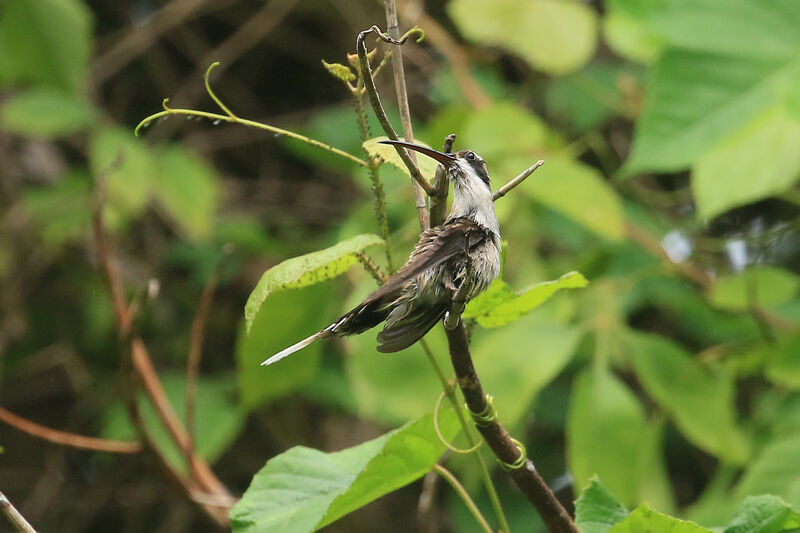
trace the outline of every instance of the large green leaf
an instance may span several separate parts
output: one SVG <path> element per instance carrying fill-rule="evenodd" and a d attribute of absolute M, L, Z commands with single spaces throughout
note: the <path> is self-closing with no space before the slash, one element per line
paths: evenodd
<path fill-rule="evenodd" d="M 77 240 L 90 232 L 91 224 L 92 199 L 91 178 L 85 171 L 73 171 L 67 173 L 64 179 L 47 187 L 27 190 L 23 195 L 22 204 L 35 223 L 40 229 L 43 244 L 48 247 L 57 247 L 67 242 Z"/>
<path fill-rule="evenodd" d="M 633 61 L 650 62 L 657 56 L 663 45 L 663 36 L 652 27 L 652 18 L 666 5 L 666 0 L 609 0 L 605 5 L 606 10 L 603 19 L 603 33 L 606 41 L 610 48 L 623 57 Z"/>
<path fill-rule="evenodd" d="M 0 44 L 7 70 L 3 75 L 4 81 L 29 81 L 40 82 L 78 94 L 83 87 L 91 46 L 91 27 L 90 10 L 83 2 L 76 0 L 6 0 L 0 13 Z"/>
<path fill-rule="evenodd" d="M 719 368 L 713 370 L 705 368 L 678 346 L 667 340 L 653 335 L 631 333 L 630 338 L 634 354 L 633 361 L 634 368 L 644 388 L 673 419 L 680 430 L 693 443 L 710 453 L 730 462 L 741 463 L 747 460 L 750 450 L 748 439 L 736 423 L 734 404 L 734 385 L 732 376 Z"/>
<path fill-rule="evenodd" d="M 388 163 L 396 167 L 410 176 L 410 172 L 393 146 L 379 143 L 389 138 L 385 136 L 380 136 L 363 142 L 362 147 L 373 157 L 379 157 Z M 427 156 L 411 151 L 416 157 L 418 167 L 423 177 L 432 182 L 437 167 L 439 163 L 435 160 Z M 428 145 L 415 140 L 415 144 Z"/>
<path fill-rule="evenodd" d="M 604 367 L 598 366 L 581 373 L 574 382 L 567 418 L 568 463 L 577 488 L 586 487 L 594 475 L 598 475 L 607 487 L 625 503 L 634 505 L 645 497 L 645 484 L 658 477 L 660 483 L 666 484 L 660 451 L 660 427 L 645 420 L 643 407 L 629 389 Z"/>
<path fill-rule="evenodd" d="M 680 520 L 650 509 L 645 503 L 632 512 L 626 518 L 609 530 L 609 533 L 643 533 L 647 532 L 658 533 L 713 533 L 711 530 L 700 526 L 692 522 Z"/>
<path fill-rule="evenodd" d="M 491 175 L 496 177 L 497 170 L 508 173 L 504 158 L 509 155 L 525 156 L 532 157 L 546 147 L 555 148 L 561 144 L 559 137 L 551 131 L 543 120 L 519 105 L 506 101 L 501 101 L 469 113 L 465 117 L 466 121 L 459 134 L 459 140 L 464 142 L 464 146 L 478 151 L 487 161 Z M 519 172 L 534 162 L 532 161 L 525 166 L 524 162 L 519 169 L 512 169 L 511 172 Z M 500 177 L 510 180 L 513 175 Z"/>
<path fill-rule="evenodd" d="M 720 276 L 712 288 L 709 295 L 712 304 L 720 308 L 737 311 L 744 311 L 752 305 L 760 307 L 775 307 L 788 302 L 795 298 L 800 287 L 800 279 L 794 274 L 788 271 L 777 267 L 763 266 L 757 266 L 748 269 L 739 274 Z"/>
<path fill-rule="evenodd" d="M 621 199 L 595 168 L 573 160 L 560 157 L 547 158 L 544 166 L 537 171 L 533 178 L 535 185 L 520 188 L 532 198 L 546 206 L 557 211 L 593 232 L 610 240 L 621 241 L 624 235 L 624 213 Z"/>
<path fill-rule="evenodd" d="M 778 533 L 784 531 L 796 531 L 800 526 L 800 515 L 792 510 L 786 502 L 773 495 L 762 495 L 745 499 L 732 520 L 725 528 L 724 533 Z"/>
<path fill-rule="evenodd" d="M 783 94 L 797 90 L 800 72 L 800 32 L 795 31 L 800 21 L 800 3 L 784 0 L 675 0 L 654 18 L 654 23 L 666 39 L 667 49 L 651 69 L 643 112 L 637 124 L 632 153 L 626 165 L 627 174 L 647 170 L 678 171 L 690 166 L 727 137 L 735 139 L 753 118 L 783 98 Z M 744 152 L 735 157 L 747 161 L 757 158 L 762 146 L 743 146 Z M 719 187 L 728 187 L 727 176 L 717 177 Z"/>
<path fill-rule="evenodd" d="M 504 328 L 475 332 L 472 346 L 473 358 L 485 390 L 492 392 L 496 409 L 503 423 L 511 427 L 524 420 L 531 410 L 531 404 L 537 393 L 555 378 L 571 360 L 577 349 L 583 332 L 578 328 L 560 323 L 541 312 L 536 312 L 528 315 Z"/>
<path fill-rule="evenodd" d="M 245 316 L 248 332 L 252 326 L 256 314 L 269 294 L 277 290 L 299 288 L 321 282 L 338 276 L 347 270 L 358 261 L 356 254 L 370 246 L 383 243 L 382 239 L 375 235 L 364 234 L 353 237 L 326 249 L 286 260 L 266 271 L 262 276 L 250 296 L 245 306 Z"/>
<path fill-rule="evenodd" d="M 212 168 L 193 153 L 180 146 L 171 146 L 164 149 L 159 155 L 157 159 L 159 178 L 152 182 L 154 196 L 177 226 L 186 233 L 189 238 L 198 240 L 208 238 L 211 233 L 219 199 L 217 178 Z"/>
<path fill-rule="evenodd" d="M 253 408 L 280 397 L 308 383 L 316 373 L 324 342 L 315 343 L 279 364 L 264 367 L 259 364 L 271 355 L 321 329 L 335 318 L 333 312 L 327 313 L 332 293 L 329 286 L 315 285 L 292 291 L 277 291 L 270 294 L 263 303 L 255 317 L 249 333 L 243 322 L 237 335 L 236 346 L 237 374 L 243 405 Z"/>
<path fill-rule="evenodd" d="M 0 129 L 23 136 L 50 138 L 66 135 L 80 131 L 88 127 L 94 119 L 96 113 L 89 105 L 73 96 L 50 88 L 37 88 L 23 92 L 7 100 L 0 109 Z"/>
<path fill-rule="evenodd" d="M 500 46 L 518 54 L 533 66 L 554 74 L 561 74 L 578 69 L 590 59 L 595 49 L 597 28 L 596 14 L 588 5 L 572 0 L 497 0 L 490 2 L 479 0 L 454 0 L 448 4 L 448 11 L 458 27 L 468 38 L 490 45 Z"/>
<path fill-rule="evenodd" d="M 765 374 L 772 382 L 782 386 L 794 389 L 800 389 L 800 333 L 796 333 L 786 336 L 781 336 L 776 345 L 770 352 L 767 362 L 766 370 Z"/>
<path fill-rule="evenodd" d="M 774 440 L 766 445 L 750 464 L 735 489 L 735 494 L 737 498 L 768 493 L 784 497 L 791 495 L 792 485 L 800 481 L 800 435 L 792 434 Z M 800 501 L 794 501 L 793 504 L 800 505 Z"/>
<path fill-rule="evenodd" d="M 501 279 L 495 280 L 489 288 L 467 304 L 464 314 L 465 317 L 474 318 L 484 327 L 491 328 L 499 327 L 515 320 L 529 312 L 548 300 L 558 291 L 562 289 L 581 288 L 588 285 L 588 281 L 579 272 L 570 272 L 560 276 L 557 280 L 539 283 L 517 294 Z"/>
<path fill-rule="evenodd" d="M 782 192 L 789 188 L 800 175 L 800 151 L 796 150 L 800 142 L 800 121 L 789 115 L 782 104 L 765 110 L 709 151 L 698 160 L 694 169 L 692 184 L 699 215 L 707 220 L 729 209 Z"/>
<path fill-rule="evenodd" d="M 585 488 L 575 503 L 575 522 L 582 533 L 604 533 L 627 516 L 630 512 L 610 494 L 596 476 L 590 480 L 590 484 Z"/>
<path fill-rule="evenodd" d="M 291 533 L 310 532 L 322 527 L 382 496 L 411 482 L 425 474 L 439 458 L 444 448 L 434 430 L 431 416 L 427 415 L 378 438 L 338 452 L 326 453 L 303 447 L 295 447 L 271 459 L 253 479 L 249 488 L 230 513 L 234 533 L 274 532 Z M 458 431 L 458 424 L 452 410 L 443 410 L 440 414 L 440 427 L 445 438 L 452 438 Z"/>
<path fill-rule="evenodd" d="M 144 209 L 150 196 L 152 183 L 156 181 L 156 166 L 150 151 L 128 131 L 113 126 L 95 131 L 91 137 L 89 154 L 92 171 L 96 178 L 103 180 L 105 193 L 109 202 L 118 209 L 132 216 Z"/>
<path fill-rule="evenodd" d="M 236 401 L 234 395 L 235 385 L 231 375 L 208 377 L 201 376 L 198 381 L 195 408 L 195 447 L 198 454 L 210 462 L 214 462 L 237 437 L 244 426 L 245 414 Z M 156 445 L 172 467 L 183 473 L 189 472 L 183 455 L 175 445 L 149 400 L 142 393 L 136 398 L 146 427 Z M 130 422 L 127 411 L 123 405 L 115 404 L 107 412 L 102 433 L 105 438 L 127 440 L 135 439 L 136 433 Z M 185 375 L 181 373 L 166 373 L 161 375 L 161 380 L 170 403 L 181 420 L 185 420 Z"/>

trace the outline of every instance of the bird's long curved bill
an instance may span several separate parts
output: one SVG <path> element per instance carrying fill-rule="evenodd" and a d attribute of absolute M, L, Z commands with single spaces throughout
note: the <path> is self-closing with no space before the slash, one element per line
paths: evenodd
<path fill-rule="evenodd" d="M 447 166 L 455 160 L 455 155 L 441 152 L 421 145 L 409 143 L 397 140 L 385 140 L 379 141 L 381 144 L 398 145 L 418 152 L 428 156 Z"/>

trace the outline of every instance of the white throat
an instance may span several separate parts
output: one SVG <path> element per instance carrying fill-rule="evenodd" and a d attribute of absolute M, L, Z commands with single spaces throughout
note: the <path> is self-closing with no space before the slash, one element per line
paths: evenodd
<path fill-rule="evenodd" d="M 480 178 L 472 167 L 465 162 L 456 160 L 453 164 L 459 167 L 451 169 L 453 180 L 453 204 L 448 218 L 466 217 L 491 231 L 499 238 L 500 237 L 499 224 L 494 209 L 491 190 Z"/>

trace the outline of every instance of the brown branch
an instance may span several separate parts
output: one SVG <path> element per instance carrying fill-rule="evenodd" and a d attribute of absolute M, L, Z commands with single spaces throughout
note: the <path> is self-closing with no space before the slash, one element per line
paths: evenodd
<path fill-rule="evenodd" d="M 210 0 L 175 0 L 168 3 L 152 17 L 144 28 L 136 26 L 131 28 L 127 35 L 119 40 L 108 50 L 99 57 L 93 61 L 90 78 L 95 85 L 99 85 L 119 71 L 140 54 L 149 48 L 162 34 L 179 25 L 186 19 L 198 14 L 199 9 Z"/>
<path fill-rule="evenodd" d="M 2 492 L 0 492 L 0 510 L 19 533 L 36 533 L 35 529 L 30 524 L 19 512 Z"/>
<path fill-rule="evenodd" d="M 190 438 L 190 447 L 194 449 L 195 437 L 195 403 L 200 364 L 202 356 L 205 329 L 217 282 L 216 274 L 210 277 L 205 284 L 191 328 L 186 374 L 185 409 L 186 428 Z"/>
<path fill-rule="evenodd" d="M 185 489 L 187 496 L 199 490 L 215 497 L 230 497 L 228 490 L 218 479 L 205 461 L 194 452 L 189 435 L 181 423 L 164 390 L 142 338 L 131 336 L 132 320 L 128 306 L 125 304 L 122 285 L 116 274 L 109 251 L 103 220 L 101 195 L 97 194 L 92 219 L 94 236 L 98 254 L 98 259 L 105 273 L 110 295 L 114 305 L 120 336 L 123 341 L 130 338 L 130 363 L 133 371 L 143 384 L 148 397 L 154 406 L 160 420 L 181 452 L 192 473 L 192 479 L 185 479 L 170 466 L 149 436 L 145 426 L 139 415 L 134 393 L 129 394 L 128 406 L 139 433 L 139 437 L 156 456 L 171 478 L 178 482 Z M 207 514 L 219 524 L 224 526 L 228 524 L 227 513 L 221 511 L 218 506 L 202 505 Z M 98 175 L 98 181 L 102 186 L 102 177 Z"/>
<path fill-rule="evenodd" d="M 492 199 L 495 201 L 502 197 L 525 180 L 527 177 L 544 164 L 544 160 L 540 160 L 528 168 L 504 185 L 493 194 Z"/>
<path fill-rule="evenodd" d="M 380 36 L 385 35 L 374 25 L 373 27 L 358 34 L 356 42 L 356 48 L 359 59 L 359 66 L 368 98 L 382 128 L 389 139 L 398 140 L 398 135 L 389 121 L 378 94 L 367 55 L 366 46 L 364 41 L 367 35 L 374 33 Z M 415 161 L 411 159 L 407 150 L 399 146 L 394 147 L 408 169 L 414 181 L 431 197 L 435 193 L 434 189 L 421 174 Z M 421 223 L 428 217 L 420 215 Z M 401 44 L 405 41 L 393 41 L 393 44 Z M 395 52 L 391 58 L 395 58 Z"/>
<path fill-rule="evenodd" d="M 521 467 L 507 470 L 512 480 L 534 506 L 548 529 L 552 533 L 578 533 L 578 529 L 567 512 L 559 502 L 536 470 L 531 460 L 526 458 Z M 490 409 L 487 398 L 474 367 L 463 322 L 459 323 L 454 329 L 446 330 L 451 358 L 458 382 L 469 410 L 474 413 L 483 413 Z M 495 417 L 475 425 L 498 460 L 507 465 L 511 465 L 520 460 L 522 453 L 507 431 Z"/>
<path fill-rule="evenodd" d="M 0 407 L 0 421 L 38 438 L 57 444 L 81 449 L 112 453 L 132 454 L 141 452 L 142 448 L 140 443 L 136 442 L 110 440 L 85 436 L 53 429 L 28 420 Z"/>

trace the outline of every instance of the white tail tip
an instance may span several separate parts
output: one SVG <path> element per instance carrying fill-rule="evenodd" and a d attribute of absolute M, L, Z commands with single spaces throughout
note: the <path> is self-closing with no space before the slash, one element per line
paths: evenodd
<path fill-rule="evenodd" d="M 323 330 L 307 338 L 302 340 L 295 344 L 273 355 L 261 363 L 261 366 L 265 366 L 270 365 L 302 349 L 323 337 L 325 331 Z"/>

